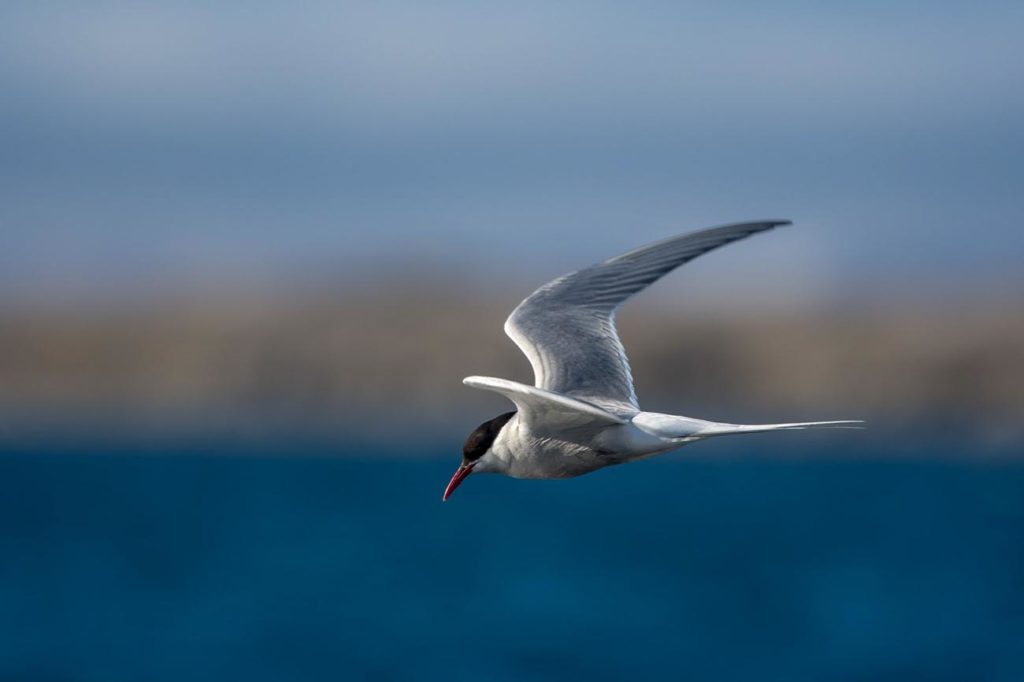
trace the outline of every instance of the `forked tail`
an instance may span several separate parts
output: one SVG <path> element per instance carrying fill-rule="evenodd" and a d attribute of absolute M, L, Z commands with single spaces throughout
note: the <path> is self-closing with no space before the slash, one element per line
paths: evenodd
<path fill-rule="evenodd" d="M 812 428 L 842 428 L 863 429 L 865 423 L 861 420 L 837 420 L 833 421 L 802 422 L 798 423 L 768 424 L 745 425 L 733 424 L 711 423 L 690 435 L 701 437 L 745 433 L 754 433 L 781 430 L 798 430 Z"/>
<path fill-rule="evenodd" d="M 860 420 L 846 420 L 750 425 L 713 422 L 681 416 L 647 412 L 642 412 L 633 418 L 633 424 L 647 432 L 663 438 L 678 439 L 693 439 L 723 435 L 762 432 L 781 430 L 795 430 L 813 428 L 864 428 L 864 422 Z"/>

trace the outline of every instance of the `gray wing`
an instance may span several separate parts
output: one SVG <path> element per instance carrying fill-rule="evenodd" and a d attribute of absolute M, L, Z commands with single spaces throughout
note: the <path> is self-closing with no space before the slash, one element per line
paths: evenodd
<path fill-rule="evenodd" d="M 713 249 L 781 225 L 788 225 L 790 221 L 763 221 L 723 226 L 674 237 L 637 249 L 559 278 L 543 286 L 517 306 L 505 323 L 505 331 L 528 358 L 533 368 L 536 387 L 582 399 L 618 413 L 634 413 L 639 409 L 627 358 L 616 331 L 614 320 L 615 311 L 625 301 L 679 266 Z"/>
<path fill-rule="evenodd" d="M 557 434 L 564 436 L 568 431 L 581 429 L 596 430 L 609 426 L 627 424 L 628 420 L 584 401 L 538 388 L 507 380 L 489 377 L 471 376 L 463 380 L 464 384 L 471 387 L 496 392 L 503 395 L 515 404 L 519 413 L 529 422 L 531 431 L 537 434 Z"/>

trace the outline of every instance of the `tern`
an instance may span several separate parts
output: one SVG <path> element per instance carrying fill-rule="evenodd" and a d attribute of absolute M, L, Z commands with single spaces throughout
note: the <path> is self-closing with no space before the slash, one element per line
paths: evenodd
<path fill-rule="evenodd" d="M 443 501 L 472 473 L 499 473 L 518 478 L 543 479 L 576 477 L 611 465 L 645 459 L 711 437 L 781 430 L 832 427 L 858 427 L 860 420 L 825 421 L 753 425 L 716 422 L 640 410 L 628 361 L 615 327 L 615 312 L 624 302 L 676 268 L 709 251 L 791 222 L 778 220 L 734 224 L 702 230 L 659 241 L 555 279 L 525 298 L 507 318 L 503 329 L 527 357 L 535 375 L 534 387 L 501 378 L 471 376 L 462 380 L 466 386 L 499 393 L 511 401 L 516 409 L 489 420 L 473 430 L 464 444 L 462 461 L 445 489 Z"/>

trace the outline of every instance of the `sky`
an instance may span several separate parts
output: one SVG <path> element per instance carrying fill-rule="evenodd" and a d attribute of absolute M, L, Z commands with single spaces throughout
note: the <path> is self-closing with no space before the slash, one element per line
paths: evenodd
<path fill-rule="evenodd" d="M 715 256 L 717 263 L 697 266 L 706 297 L 760 302 L 831 302 L 907 295 L 937 298 L 1024 289 L 1024 5 L 1018 2 L 709 3 L 494 2 L 2 3 L 0 21 L 0 302 L 74 303 L 208 287 L 308 281 L 381 287 L 403 272 L 431 272 L 484 287 L 521 286 L 684 230 L 751 219 L 789 218 L 798 226 Z"/>

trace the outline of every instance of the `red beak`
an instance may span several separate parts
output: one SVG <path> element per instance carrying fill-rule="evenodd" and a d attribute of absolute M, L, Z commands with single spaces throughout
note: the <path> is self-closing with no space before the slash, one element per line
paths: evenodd
<path fill-rule="evenodd" d="M 457 469 L 447 486 L 443 495 L 443 501 L 447 501 L 449 497 L 452 493 L 472 471 L 473 467 L 473 464 L 464 464 Z"/>

